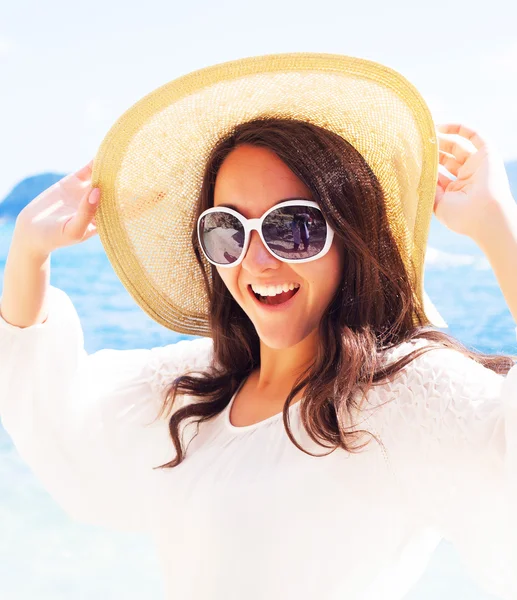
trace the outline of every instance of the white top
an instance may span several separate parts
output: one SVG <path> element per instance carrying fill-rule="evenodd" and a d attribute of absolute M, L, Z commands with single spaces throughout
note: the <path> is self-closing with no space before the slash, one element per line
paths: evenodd
<path fill-rule="evenodd" d="M 234 427 L 229 420 L 230 405 L 214 419 L 201 425 L 180 467 L 152 470 L 176 456 L 165 417 L 151 426 L 146 426 L 156 417 L 167 385 L 188 369 L 208 367 L 212 354 L 212 340 L 199 338 L 152 349 L 117 350 L 107 349 L 86 355 L 81 324 L 70 298 L 61 290 L 51 286 L 47 322 L 21 329 L 0 318 L 0 404 L 2 423 L 22 457 L 59 504 L 76 520 L 122 530 L 149 531 L 157 545 L 166 583 L 167 598 L 186 600 L 343 600 L 398 600 L 418 580 L 441 536 L 453 542 L 475 580 L 489 592 L 508 600 L 517 598 L 517 364 L 505 378 L 450 349 L 434 349 L 409 364 L 396 382 L 371 389 L 368 398 L 372 406 L 391 400 L 377 411 L 366 414 L 361 426 L 381 436 L 388 461 L 374 439 L 360 454 L 349 454 L 340 449 L 322 459 L 299 452 L 285 434 L 281 413 L 249 427 Z M 319 455 L 327 451 L 310 441 L 300 422 L 298 402 L 290 407 L 292 429 L 301 444 Z M 427 341 L 406 343 L 391 352 L 394 359 Z"/>

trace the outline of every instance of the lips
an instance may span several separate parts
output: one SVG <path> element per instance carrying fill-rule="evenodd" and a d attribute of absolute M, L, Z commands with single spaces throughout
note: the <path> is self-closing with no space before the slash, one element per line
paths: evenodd
<path fill-rule="evenodd" d="M 297 294 L 300 289 L 300 287 L 277 294 L 274 296 L 261 297 L 260 294 L 253 292 L 251 286 L 248 286 L 249 292 L 260 305 L 266 307 L 273 307 L 280 306 L 288 302 Z"/>

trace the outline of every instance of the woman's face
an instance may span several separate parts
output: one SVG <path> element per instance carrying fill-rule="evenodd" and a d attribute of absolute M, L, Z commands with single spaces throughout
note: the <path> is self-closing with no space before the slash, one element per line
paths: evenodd
<path fill-rule="evenodd" d="M 245 256 L 239 265 L 229 268 L 216 268 L 221 278 L 236 301 L 250 318 L 262 342 L 269 347 L 278 349 L 291 347 L 299 343 L 316 328 L 338 285 L 343 267 L 343 252 L 336 236 L 328 253 L 320 259 L 300 264 L 282 262 L 271 254 L 263 244 L 257 231 L 252 231 L 249 247 Z M 245 218 L 259 218 L 270 208 L 282 201 L 289 199 L 313 199 L 310 191 L 276 154 L 267 149 L 243 144 L 229 154 L 221 166 L 216 179 L 214 195 L 214 206 L 232 204 Z M 249 285 L 278 285 L 295 283 L 301 285 L 290 306 L 286 310 L 272 311 L 261 305 Z"/>

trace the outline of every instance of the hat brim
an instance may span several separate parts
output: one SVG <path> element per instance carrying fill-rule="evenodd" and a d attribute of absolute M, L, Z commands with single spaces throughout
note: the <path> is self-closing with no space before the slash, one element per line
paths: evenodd
<path fill-rule="evenodd" d="M 247 58 L 201 69 L 165 84 L 141 99 L 121 116 L 106 135 L 94 160 L 91 185 L 100 187 L 102 195 L 96 219 L 99 236 L 115 272 L 134 299 L 151 318 L 174 331 L 192 335 L 211 335 L 208 325 L 208 300 L 191 242 L 196 208 L 207 158 L 214 144 L 238 124 L 259 117 L 287 117 L 311 122 L 341 135 L 359 151 L 379 180 L 385 194 L 387 212 L 391 228 L 413 283 L 415 292 L 431 324 L 444 321 L 424 293 L 423 276 L 425 252 L 433 208 L 438 168 L 438 151 L 435 127 L 429 109 L 415 87 L 400 74 L 384 65 L 364 59 L 330 54 L 292 53 Z M 204 262 L 210 275 L 210 263 Z"/>

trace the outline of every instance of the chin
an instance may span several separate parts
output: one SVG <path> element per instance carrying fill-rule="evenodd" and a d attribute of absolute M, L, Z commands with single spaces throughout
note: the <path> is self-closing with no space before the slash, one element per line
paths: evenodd
<path fill-rule="evenodd" d="M 255 328 L 262 343 L 269 348 L 279 350 L 290 348 L 302 342 L 310 332 L 307 332 L 294 329 L 290 326 L 286 326 L 285 328 L 276 328 L 273 330 L 268 330 L 268 328 Z"/>

